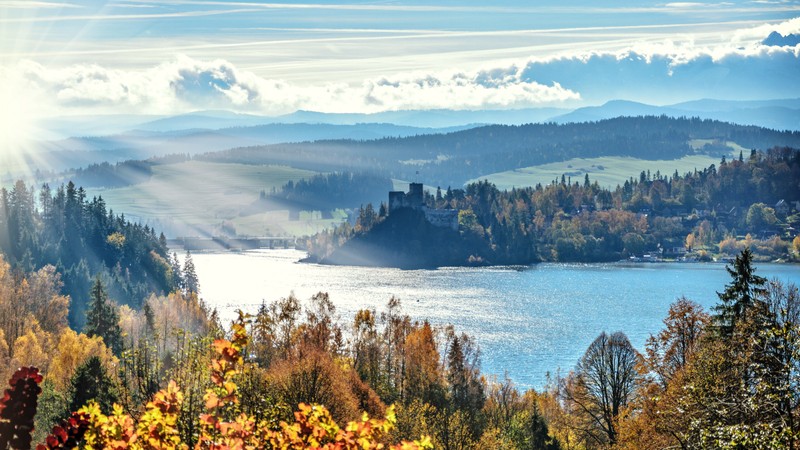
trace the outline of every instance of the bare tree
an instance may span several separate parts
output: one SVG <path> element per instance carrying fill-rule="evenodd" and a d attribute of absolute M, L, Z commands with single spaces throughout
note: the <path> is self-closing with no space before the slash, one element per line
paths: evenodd
<path fill-rule="evenodd" d="M 595 339 L 579 362 L 575 370 L 565 382 L 562 392 L 567 403 L 584 418 L 577 426 L 587 441 L 599 444 L 614 444 L 617 439 L 616 422 L 620 412 L 633 398 L 638 383 L 637 362 L 640 357 L 624 333 L 616 332 L 610 335 L 603 332 Z"/>

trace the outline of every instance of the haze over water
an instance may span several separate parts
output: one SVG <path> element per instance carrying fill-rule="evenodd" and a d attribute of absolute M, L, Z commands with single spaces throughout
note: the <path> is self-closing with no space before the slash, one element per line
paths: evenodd
<path fill-rule="evenodd" d="M 356 310 L 373 307 L 380 313 L 392 296 L 400 297 L 404 312 L 414 320 L 427 320 L 437 325 L 453 324 L 458 332 L 466 332 L 475 338 L 482 351 L 482 373 L 502 377 L 505 371 L 519 387 L 540 389 L 546 384 L 548 372 L 565 374 L 573 368 L 588 346 L 601 331 L 624 331 L 638 351 L 643 351 L 647 337 L 659 331 L 671 303 L 683 295 L 709 310 L 718 300 L 717 294 L 730 279 L 722 264 L 543 264 L 527 267 L 451 268 L 424 270 L 325 266 L 295 263 L 305 254 L 295 250 L 260 250 L 238 253 L 199 253 L 192 256 L 201 284 L 201 295 L 210 307 L 216 307 L 225 321 L 232 319 L 237 309 L 255 313 L 262 300 L 269 303 L 293 292 L 303 302 L 319 291 L 329 292 L 344 328 L 348 330 Z M 800 266 L 757 264 L 757 274 L 800 285 Z"/>

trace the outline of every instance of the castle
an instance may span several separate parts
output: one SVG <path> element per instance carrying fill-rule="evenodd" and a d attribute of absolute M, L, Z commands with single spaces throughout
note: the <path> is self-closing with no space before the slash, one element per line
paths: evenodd
<path fill-rule="evenodd" d="M 452 209 L 431 209 L 426 206 L 424 202 L 423 183 L 410 183 L 408 192 L 394 191 L 389 191 L 389 213 L 401 208 L 411 208 L 417 210 L 421 210 L 424 214 L 427 221 L 432 225 L 444 228 L 450 228 L 456 231 L 458 230 L 458 210 Z"/>

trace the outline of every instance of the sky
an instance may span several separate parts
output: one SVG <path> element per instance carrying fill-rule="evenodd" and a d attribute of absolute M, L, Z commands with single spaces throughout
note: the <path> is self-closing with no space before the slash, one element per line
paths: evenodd
<path fill-rule="evenodd" d="M 433 0 L 381 1 L 318 0 L 314 3 L 242 0 L 0 0 L 0 121 L 5 124 L 6 142 L 22 132 L 35 118 L 71 115 L 124 114 L 168 115 L 210 109 L 277 116 L 299 110 L 365 113 L 398 110 L 454 109 L 463 110 L 551 107 L 571 108 L 620 99 L 663 105 L 702 98 L 748 100 L 800 97 L 800 45 L 765 45 L 761 42 L 774 30 L 785 36 L 800 34 L 800 0 L 771 0 L 712 2 L 593 1 L 579 0 L 509 1 Z"/>

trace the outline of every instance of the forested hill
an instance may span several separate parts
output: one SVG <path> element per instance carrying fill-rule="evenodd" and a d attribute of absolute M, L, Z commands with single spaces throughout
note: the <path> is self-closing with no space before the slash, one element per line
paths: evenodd
<path fill-rule="evenodd" d="M 492 173 L 578 157 L 627 156 L 648 159 L 672 159 L 698 153 L 721 156 L 732 151 L 725 143 L 732 142 L 749 149 L 766 149 L 775 146 L 800 147 L 800 132 L 783 132 L 752 126 L 744 126 L 709 120 L 647 116 L 643 117 L 622 117 L 594 122 L 561 124 L 532 124 L 517 126 L 495 125 L 475 128 L 452 133 L 364 141 L 338 140 L 241 148 L 201 155 L 198 159 L 253 164 L 283 164 L 317 171 L 358 170 L 372 169 L 397 179 L 414 179 L 417 172 L 421 173 L 426 184 L 459 187 L 468 180 Z M 703 146 L 697 148 L 695 140 L 703 140 Z"/>
<path fill-rule="evenodd" d="M 85 191 L 72 183 L 53 189 L 46 185 L 37 192 L 19 180 L 10 191 L 0 187 L 0 251 L 7 262 L 20 272 L 29 272 L 51 264 L 62 276 L 64 292 L 71 297 L 69 320 L 72 328 L 81 329 L 85 319 L 85 312 L 93 279 L 99 276 L 107 287 L 112 299 L 138 308 L 150 293 L 169 293 L 176 287 L 172 267 L 175 262 L 168 258 L 165 237 L 157 235 L 151 227 L 130 222 L 108 210 L 102 198 L 87 199 Z"/>
<path fill-rule="evenodd" d="M 487 181 L 469 184 L 465 188 L 425 195 L 425 205 L 431 209 L 459 209 L 459 231 L 431 239 L 432 228 L 414 216 L 410 219 L 396 210 L 386 216 L 372 208 L 363 209 L 353 228 L 347 222 L 331 232 L 326 231 L 311 238 L 307 244 L 312 259 L 336 264 L 422 267 L 481 263 L 496 264 L 528 264 L 539 260 L 567 262 L 614 261 L 647 253 L 673 258 L 687 255 L 699 259 L 709 258 L 713 254 L 730 257 L 749 247 L 761 259 L 800 260 L 800 240 L 796 231 L 800 226 L 800 189 L 800 150 L 788 148 L 775 148 L 711 165 L 705 169 L 680 175 L 643 172 L 613 190 L 604 189 L 586 176 L 582 181 L 553 183 L 546 186 L 501 191 Z M 398 255 L 403 258 L 400 263 L 393 261 Z"/>

